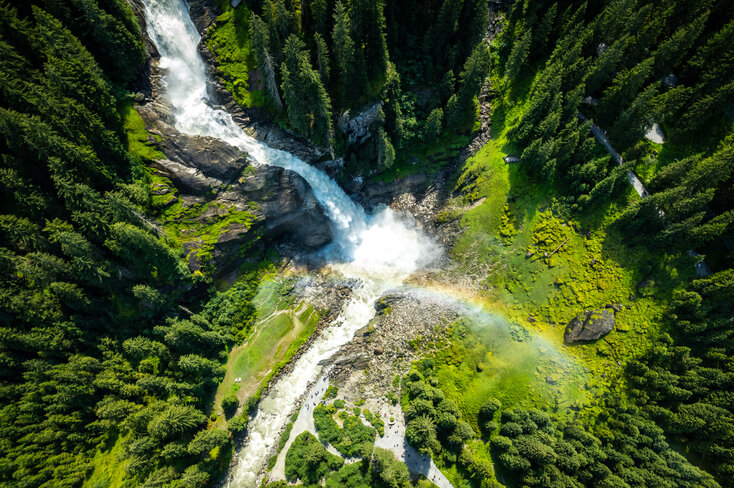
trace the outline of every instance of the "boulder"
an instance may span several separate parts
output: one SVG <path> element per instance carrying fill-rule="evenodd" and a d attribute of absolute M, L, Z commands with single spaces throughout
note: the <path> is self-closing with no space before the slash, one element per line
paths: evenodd
<path fill-rule="evenodd" d="M 614 329 L 615 323 L 614 312 L 609 310 L 602 310 L 586 311 L 572 319 L 566 327 L 564 334 L 564 339 L 565 343 L 570 344 L 587 342 L 596 340 L 606 335 Z"/>
<path fill-rule="evenodd" d="M 158 170 L 160 174 L 169 178 L 173 184 L 181 193 L 199 195 L 204 194 L 217 187 L 223 183 L 219 180 L 208 177 L 198 169 L 192 167 L 188 167 L 178 162 L 167 159 L 161 159 L 150 164 Z"/>
<path fill-rule="evenodd" d="M 201 136 L 192 136 L 168 130 L 161 144 L 161 148 L 168 158 L 187 167 L 197 169 L 211 178 L 221 181 L 230 181 L 242 171 L 250 162 L 247 155 L 238 149 L 216 138 Z"/>
<path fill-rule="evenodd" d="M 387 295 L 382 297 L 374 303 L 374 307 L 377 313 L 380 314 L 384 313 L 396 303 L 404 299 L 405 295 L 399 292 L 398 293 Z"/>
<path fill-rule="evenodd" d="M 371 137 L 370 126 L 379 119 L 380 109 L 383 102 L 381 101 L 366 107 L 362 112 L 351 118 L 347 111 L 338 118 L 338 126 L 341 131 L 348 136 L 348 142 L 352 144 L 357 142 L 362 143 Z"/>

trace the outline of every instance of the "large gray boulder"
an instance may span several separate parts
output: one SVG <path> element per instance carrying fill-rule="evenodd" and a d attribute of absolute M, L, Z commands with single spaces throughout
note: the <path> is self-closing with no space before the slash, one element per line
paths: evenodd
<path fill-rule="evenodd" d="M 614 311 L 606 310 L 602 310 L 586 311 L 572 319 L 566 327 L 564 334 L 564 340 L 567 344 L 582 343 L 596 340 L 604 336 L 613 330 L 615 325 Z"/>

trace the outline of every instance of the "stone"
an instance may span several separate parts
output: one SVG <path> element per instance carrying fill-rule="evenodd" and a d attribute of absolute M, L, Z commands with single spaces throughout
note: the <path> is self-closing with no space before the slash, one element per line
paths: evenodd
<path fill-rule="evenodd" d="M 636 288 L 639 295 L 643 297 L 649 297 L 654 295 L 655 291 L 655 283 L 653 279 L 645 279 L 639 283 Z"/>
<path fill-rule="evenodd" d="M 250 164 L 247 154 L 221 140 L 209 137 L 185 135 L 161 126 L 165 131 L 165 136 L 160 144 L 162 150 L 168 158 L 190 168 L 194 168 L 206 174 L 208 178 L 224 181 L 230 181 L 240 173 L 244 168 Z"/>
<path fill-rule="evenodd" d="M 356 370 L 362 370 L 366 368 L 369 363 L 369 358 L 365 353 L 358 352 L 347 356 L 338 360 L 334 365 L 339 366 L 349 365 Z"/>
<path fill-rule="evenodd" d="M 378 346 L 374 348 L 374 354 L 376 355 L 380 355 L 384 353 L 382 346 Z"/>
<path fill-rule="evenodd" d="M 207 266 L 215 276 L 223 276 L 236 267 L 241 260 L 241 251 L 254 246 L 248 254 L 256 259 L 262 248 L 270 242 L 286 239 L 299 248 L 312 251 L 330 242 L 332 238 L 330 223 L 308 183 L 297 173 L 279 167 L 253 164 L 250 155 L 216 138 L 180 134 L 168 121 L 167 108 L 163 103 L 154 102 L 139 108 L 148 128 L 161 136 L 160 148 L 167 158 L 149 162 L 161 174 L 169 178 L 179 195 L 179 200 L 185 208 L 206 202 L 211 203 L 204 212 L 196 217 L 196 221 L 204 225 L 213 225 L 225 218 L 233 211 L 248 212 L 252 218 L 246 223 L 236 222 L 221 230 L 212 249 L 188 254 L 191 271 L 199 269 L 201 256 L 212 257 Z M 286 136 L 274 129 L 270 135 L 277 133 L 283 146 Z"/>
<path fill-rule="evenodd" d="M 175 187 L 181 192 L 187 194 L 203 194 L 208 192 L 214 187 L 222 183 L 215 179 L 208 178 L 199 170 L 168 159 L 161 159 L 150 164 L 163 175 L 169 178 Z"/>
<path fill-rule="evenodd" d="M 564 332 L 564 342 L 568 344 L 582 343 L 596 340 L 604 336 L 613 330 L 615 325 L 614 311 L 604 310 L 585 311 L 584 313 L 577 316 L 569 322 Z"/>
<path fill-rule="evenodd" d="M 521 161 L 521 158 L 517 156 L 510 155 L 503 157 L 504 162 L 508 164 L 515 163 L 517 163 Z"/>
<path fill-rule="evenodd" d="M 370 130 L 370 126 L 379 118 L 380 108 L 383 102 L 381 101 L 368 106 L 361 112 L 351 119 L 347 111 L 338 118 L 338 126 L 341 131 L 348 136 L 348 140 L 350 144 L 357 142 L 363 143 L 372 136 Z"/>
<path fill-rule="evenodd" d="M 606 303 L 605 308 L 614 310 L 616 312 L 620 312 L 623 310 L 623 306 L 621 304 L 613 303 L 611 304 L 607 304 Z"/>
<path fill-rule="evenodd" d="M 375 310 L 379 313 L 384 313 L 385 310 L 391 307 L 395 303 L 405 298 L 399 294 L 394 294 L 392 295 L 385 296 L 375 302 L 374 305 Z"/>

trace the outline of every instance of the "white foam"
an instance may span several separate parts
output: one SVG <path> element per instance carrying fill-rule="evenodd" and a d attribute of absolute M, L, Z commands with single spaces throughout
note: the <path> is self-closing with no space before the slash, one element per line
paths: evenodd
<path fill-rule="evenodd" d="M 259 412 L 249 423 L 247 440 L 237 455 L 237 466 L 228 481 L 229 486 L 256 487 L 257 477 L 298 399 L 305 392 L 309 382 L 318 377 L 322 369 L 320 363 L 331 356 L 374 316 L 374 301 L 387 291 L 397 286 L 414 271 L 436 258 L 439 251 L 432 241 L 420 231 L 409 216 L 398 214 L 385 206 L 370 216 L 346 195 L 336 182 L 320 171 L 289 153 L 269 147 L 244 133 L 227 112 L 215 106 L 208 97 L 205 65 L 198 52 L 199 35 L 189 16 L 184 0 L 144 0 L 148 33 L 161 54 L 160 64 L 166 71 L 164 85 L 173 107 L 176 128 L 182 133 L 215 137 L 245 151 L 259 164 L 282 167 L 296 172 L 308 182 L 330 221 L 335 241 L 322 251 L 333 267 L 346 276 L 359 279 L 361 283 L 336 320 L 298 360 L 291 373 L 280 378 L 260 404 Z"/>

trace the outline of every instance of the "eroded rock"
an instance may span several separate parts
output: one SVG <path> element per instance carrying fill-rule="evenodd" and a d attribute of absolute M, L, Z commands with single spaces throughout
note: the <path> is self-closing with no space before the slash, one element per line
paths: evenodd
<path fill-rule="evenodd" d="M 269 242 L 287 237 L 298 247 L 308 250 L 317 249 L 332 239 L 330 224 L 307 182 L 295 172 L 278 167 L 254 164 L 250 156 L 241 150 L 215 138 L 182 134 L 166 121 L 168 116 L 165 103 L 149 103 L 140 110 L 148 128 L 161 139 L 158 145 L 167 158 L 149 163 L 162 175 L 168 178 L 175 189 L 171 202 L 179 201 L 184 209 L 192 209 L 188 218 L 204 226 L 213 225 L 237 212 L 242 216 L 219 230 L 213 243 L 202 239 L 192 239 L 184 243 L 190 268 L 195 271 L 202 267 L 202 260 L 208 260 L 208 269 L 216 275 L 226 274 L 240 262 L 243 250 L 254 257 L 260 254 L 251 247 L 261 248 Z M 195 206 L 208 204 L 198 215 Z"/>

